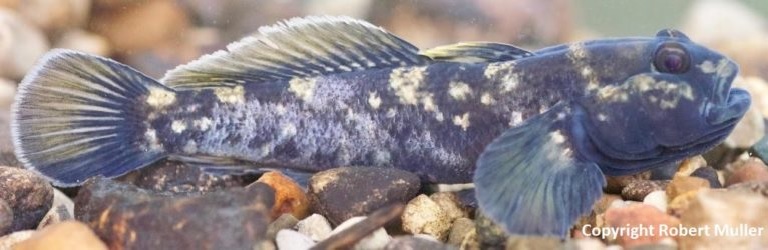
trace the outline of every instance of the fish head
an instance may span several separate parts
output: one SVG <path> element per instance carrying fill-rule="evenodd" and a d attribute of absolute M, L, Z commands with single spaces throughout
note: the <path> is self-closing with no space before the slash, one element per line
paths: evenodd
<path fill-rule="evenodd" d="M 615 84 L 604 85 L 586 98 L 582 118 L 585 134 L 589 136 L 588 156 L 600 164 L 606 174 L 629 174 L 678 160 L 691 155 L 702 153 L 724 140 L 747 110 L 750 104 L 750 95 L 744 90 L 730 87 L 738 72 L 738 66 L 725 56 L 693 42 L 682 33 L 674 30 L 662 30 L 652 39 L 645 42 L 638 58 L 615 57 L 623 60 L 611 62 L 622 67 L 621 79 L 615 79 Z"/>

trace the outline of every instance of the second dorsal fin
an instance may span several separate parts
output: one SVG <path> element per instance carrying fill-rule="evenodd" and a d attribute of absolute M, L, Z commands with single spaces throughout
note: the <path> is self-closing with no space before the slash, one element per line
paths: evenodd
<path fill-rule="evenodd" d="M 427 64 L 430 59 L 419 54 L 418 48 L 378 27 L 366 22 L 346 17 L 315 16 L 315 17 L 296 18 L 271 26 L 259 28 L 259 33 L 228 45 L 226 50 L 219 51 L 178 67 L 166 73 L 160 81 L 175 89 L 233 86 L 248 82 L 261 82 L 291 79 L 295 77 L 307 77 L 376 68 L 386 68 Z"/>
<path fill-rule="evenodd" d="M 433 60 L 440 61 L 447 61 L 465 63 L 488 63 L 515 60 L 534 55 L 533 53 L 517 47 L 508 44 L 488 42 L 462 42 L 462 43 L 440 46 L 420 52 L 420 54 L 428 57 Z"/>

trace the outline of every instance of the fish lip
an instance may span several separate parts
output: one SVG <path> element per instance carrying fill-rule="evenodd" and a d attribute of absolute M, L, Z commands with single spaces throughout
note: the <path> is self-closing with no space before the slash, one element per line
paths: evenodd
<path fill-rule="evenodd" d="M 731 88 L 732 84 L 738 73 L 738 66 L 733 62 L 728 59 L 727 63 L 720 63 L 714 73 L 713 79 L 715 83 L 715 88 L 709 100 L 705 105 L 704 109 L 707 122 L 711 125 L 716 125 L 724 123 L 734 118 L 743 116 L 746 112 L 750 104 L 751 100 L 749 93 L 743 89 L 735 88 Z"/>

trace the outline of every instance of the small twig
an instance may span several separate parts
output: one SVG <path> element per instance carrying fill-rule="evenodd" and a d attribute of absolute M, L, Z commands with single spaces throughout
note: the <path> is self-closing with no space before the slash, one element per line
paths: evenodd
<path fill-rule="evenodd" d="M 398 203 L 378 209 L 365 219 L 315 245 L 311 250 L 340 249 L 350 249 L 359 241 L 391 221 L 400 217 L 403 212 L 405 205 L 401 203 Z"/>

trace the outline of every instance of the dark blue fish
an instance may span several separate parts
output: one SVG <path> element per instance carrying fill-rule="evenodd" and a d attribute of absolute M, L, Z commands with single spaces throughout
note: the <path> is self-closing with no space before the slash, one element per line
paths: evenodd
<path fill-rule="evenodd" d="M 498 43 L 462 43 L 422 51 L 373 25 L 348 18 L 310 17 L 260 29 L 260 34 L 235 43 L 218 52 L 172 70 L 159 82 L 112 60 L 64 50 L 51 51 L 22 82 L 14 108 L 13 133 L 17 155 L 27 168 L 38 171 L 59 186 L 76 185 L 95 175 L 115 177 L 162 159 L 180 160 L 212 172 L 244 172 L 268 169 L 284 169 L 313 172 L 338 166 L 394 167 L 411 171 L 430 183 L 474 183 L 480 209 L 511 233 L 565 236 L 571 224 L 601 196 L 605 175 L 624 175 L 664 166 L 705 151 L 724 140 L 747 109 L 751 99 L 745 91 L 730 88 L 738 69 L 730 59 L 694 43 L 677 30 L 663 30 L 654 37 L 597 40 L 547 48 L 533 52 Z"/>

